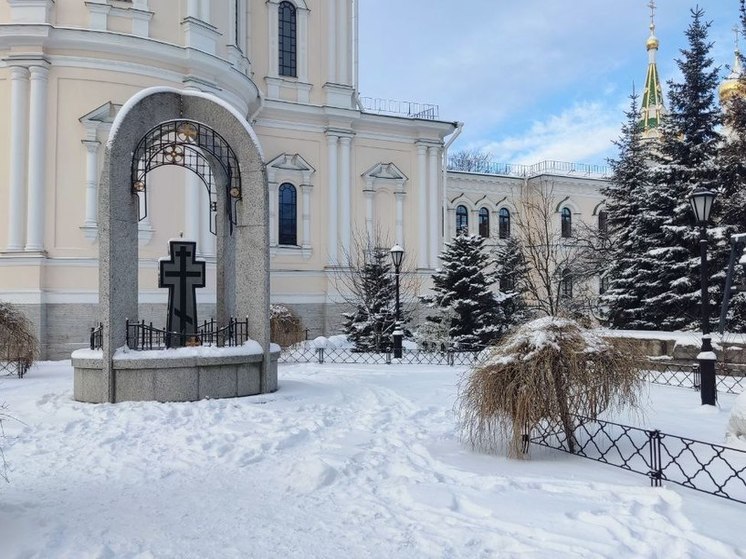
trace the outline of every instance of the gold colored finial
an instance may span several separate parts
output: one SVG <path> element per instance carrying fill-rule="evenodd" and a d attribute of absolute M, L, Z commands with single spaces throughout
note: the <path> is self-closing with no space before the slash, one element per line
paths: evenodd
<path fill-rule="evenodd" d="M 650 9 L 650 35 L 646 43 L 647 50 L 658 49 L 659 45 L 659 42 L 655 35 L 655 15 L 656 7 L 655 0 L 650 0 L 648 6 Z"/>
<path fill-rule="evenodd" d="M 735 41 L 734 62 L 730 75 L 724 80 L 719 89 L 719 93 L 721 104 L 725 104 L 731 99 L 736 96 L 743 98 L 746 96 L 746 91 L 742 82 L 743 76 L 743 71 L 739 46 L 739 42 L 741 33 L 740 29 L 737 25 L 733 27 Z"/>

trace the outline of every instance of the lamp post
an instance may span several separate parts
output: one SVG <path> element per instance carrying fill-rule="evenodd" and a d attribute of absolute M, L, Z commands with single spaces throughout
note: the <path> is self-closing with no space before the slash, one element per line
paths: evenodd
<path fill-rule="evenodd" d="M 402 358 L 402 344 L 403 332 L 401 328 L 400 303 L 400 268 L 403 258 L 404 251 L 402 247 L 396 244 L 390 250 L 390 252 L 395 271 L 396 300 L 395 313 L 395 328 L 393 334 L 394 358 Z"/>
<path fill-rule="evenodd" d="M 715 405 L 717 399 L 715 370 L 716 356 L 711 345 L 710 328 L 709 320 L 710 316 L 708 291 L 707 248 L 707 237 L 706 230 L 716 193 L 706 190 L 696 190 L 690 197 L 690 203 L 694 213 L 696 221 L 700 228 L 700 249 L 701 265 L 700 269 L 701 299 L 702 340 L 701 351 L 697 358 L 700 366 L 701 401 L 702 405 Z"/>

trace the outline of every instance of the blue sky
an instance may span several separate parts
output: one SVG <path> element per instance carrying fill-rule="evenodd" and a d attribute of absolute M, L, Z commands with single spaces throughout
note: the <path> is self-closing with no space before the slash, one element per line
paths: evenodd
<path fill-rule="evenodd" d="M 439 104 L 441 119 L 465 122 L 463 133 L 452 149 L 474 148 L 490 151 L 497 162 L 529 164 L 548 159 L 601 165 L 616 152 L 610 140 L 617 137 L 633 84 L 639 90 L 643 88 L 647 64 L 645 45 L 649 32 L 648 0 L 360 0 L 360 46 L 359 63 L 360 89 L 363 96 Z M 691 20 L 689 11 L 697 1 L 679 0 L 657 0 L 656 34 L 661 43 L 657 61 L 663 82 L 678 76 L 675 60 L 686 43 L 684 33 Z M 734 27 L 738 20 L 739 0 L 699 0 L 707 21 L 711 21 L 710 38 L 714 43 L 712 54 L 724 78 L 733 59 Z M 742 50 L 746 50 L 746 39 L 741 40 Z"/>

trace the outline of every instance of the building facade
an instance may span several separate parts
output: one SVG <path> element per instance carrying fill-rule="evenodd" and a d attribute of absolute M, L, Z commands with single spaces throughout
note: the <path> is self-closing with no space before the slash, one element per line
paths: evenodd
<path fill-rule="evenodd" d="M 544 169 L 480 174 L 446 171 L 447 149 L 461 125 L 440 118 L 434 105 L 385 105 L 361 97 L 358 87 L 358 0 L 87 0 L 0 0 L 0 113 L 5 124 L 0 133 L 0 207 L 0 299 L 19 305 L 33 319 L 42 342 L 43 358 L 64 358 L 86 344 L 89 328 L 96 324 L 98 293 L 97 196 L 103 151 L 113 119 L 125 101 L 146 87 L 163 86 L 212 92 L 244 115 L 261 144 L 269 183 L 272 300 L 297 311 L 312 335 L 333 332 L 341 322 L 336 277 L 358 245 L 370 239 L 404 246 L 413 270 L 426 280 L 436 267 L 443 242 L 453 235 L 465 209 L 472 224 L 482 221 L 483 233 L 499 242 L 501 214 L 518 211 L 507 197 L 531 176 L 555 175 L 564 201 L 557 218 L 566 207 L 576 219 L 591 219 L 601 200 L 596 178 L 549 166 Z M 165 256 L 168 239 L 180 236 L 197 241 L 200 254 L 208 262 L 208 286 L 197 294 L 202 317 L 209 318 L 215 303 L 213 208 L 205 187 L 196 175 L 174 165 L 155 169 L 141 203 L 139 269 L 141 317 L 162 325 L 167 295 L 157 287 L 158 258 Z"/>

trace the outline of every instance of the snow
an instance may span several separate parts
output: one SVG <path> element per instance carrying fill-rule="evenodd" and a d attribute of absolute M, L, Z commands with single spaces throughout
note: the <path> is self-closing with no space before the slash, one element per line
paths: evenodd
<path fill-rule="evenodd" d="M 726 436 L 726 440 L 728 445 L 746 450 L 746 392 L 742 392 L 735 400 L 731 409 Z"/>
<path fill-rule="evenodd" d="M 475 453 L 458 441 L 453 411 L 457 385 L 465 369 L 431 366 L 280 365 L 280 390 L 272 395 L 188 403 L 85 404 L 72 401 L 72 370 L 68 362 L 36 364 L 23 379 L 0 378 L 0 397 L 16 420 L 4 421 L 10 484 L 0 483 L 0 555 L 4 559 L 23 557 L 337 558 L 620 557 L 743 557 L 743 505 L 676 486 L 650 488 L 647 477 L 551 450 L 533 448 L 530 461 Z M 636 424 L 712 442 L 722 442 L 731 408 L 737 409 L 734 396 L 719 394 L 719 407 L 702 414 L 696 391 L 651 385 L 647 411 Z"/>
<path fill-rule="evenodd" d="M 715 352 L 709 351 L 705 351 L 699 353 L 696 358 L 698 360 L 709 360 L 716 361 L 717 359 Z"/>

